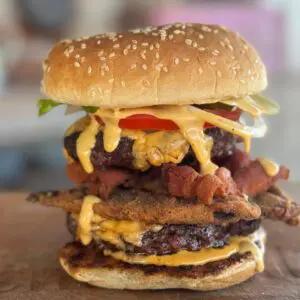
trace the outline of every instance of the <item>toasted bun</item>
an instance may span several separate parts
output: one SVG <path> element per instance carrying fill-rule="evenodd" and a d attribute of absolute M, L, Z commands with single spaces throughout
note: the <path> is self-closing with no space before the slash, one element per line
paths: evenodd
<path fill-rule="evenodd" d="M 229 97 L 237 98 L 261 92 L 267 86 L 266 69 L 254 48 L 250 45 L 238 34 L 218 25 L 186 24 L 178 23 L 156 27 L 148 27 L 121 33 L 110 33 L 70 40 L 61 41 L 54 46 L 44 63 L 44 77 L 42 83 L 42 89 L 46 95 L 59 102 L 75 105 L 92 106 L 111 108 L 123 108 L 160 105 L 193 104 L 213 103 Z"/>
<path fill-rule="evenodd" d="M 85 282 L 91 285 L 104 288 L 142 290 L 147 289 L 173 289 L 178 288 L 204 291 L 220 289 L 226 288 L 244 281 L 253 276 L 256 272 L 256 263 L 252 256 L 250 256 L 224 270 L 216 275 L 210 275 L 198 278 L 184 277 L 175 277 L 164 272 L 152 274 L 145 274 L 142 270 L 136 269 L 120 269 L 116 268 L 112 269 L 97 266 L 96 268 L 72 268 L 64 258 L 60 258 L 60 262 L 65 271 L 76 280 Z"/>
<path fill-rule="evenodd" d="M 78 260 L 82 259 L 84 264 L 85 258 L 90 262 L 96 259 L 90 254 L 87 259 L 82 255 L 75 255 L 72 259 L 72 255 L 65 254 L 72 251 L 72 244 L 69 252 L 68 245 L 61 251 L 60 258 L 60 262 L 65 271 L 76 280 L 88 283 L 98 287 L 118 289 L 131 289 L 135 290 L 148 289 L 169 289 L 178 288 L 205 291 L 227 288 L 233 285 L 238 284 L 248 279 L 257 273 L 256 266 L 256 262 L 253 255 L 249 255 L 245 254 L 241 260 L 237 261 L 220 271 L 213 272 L 209 274 L 200 276 L 195 278 L 186 276 L 173 276 L 166 272 L 160 272 L 145 273 L 142 268 L 137 267 L 129 268 L 125 268 L 120 265 L 113 263 L 111 267 L 99 264 L 94 267 L 77 266 Z M 266 238 L 265 231 L 261 227 L 256 233 L 256 241 L 259 243 L 262 254 L 264 254 Z M 75 259 L 75 267 L 72 260 Z"/>

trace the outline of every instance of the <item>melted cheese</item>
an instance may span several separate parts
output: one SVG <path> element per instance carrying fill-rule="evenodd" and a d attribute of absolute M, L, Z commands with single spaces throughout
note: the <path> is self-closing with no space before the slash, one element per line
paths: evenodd
<path fill-rule="evenodd" d="M 154 107 L 120 110 L 99 109 L 95 114 L 99 116 L 106 123 L 110 118 L 117 128 L 113 128 L 112 121 L 109 121 L 110 130 L 103 135 L 112 133 L 119 129 L 118 125 L 119 120 L 135 114 L 149 114 L 161 119 L 167 119 L 171 120 L 178 125 L 182 134 L 189 142 L 194 152 L 202 167 L 201 170 L 204 173 L 213 173 L 217 167 L 210 161 L 210 152 L 212 145 L 211 139 L 205 136 L 203 132 L 203 125 L 207 122 L 244 138 L 247 152 L 250 148 L 250 139 L 253 135 L 250 128 L 213 114 L 191 106 L 165 106 L 160 107 Z M 120 134 L 114 136 L 114 134 L 109 137 L 111 145 L 115 145 L 109 149 L 112 151 L 117 147 L 119 140 Z M 154 152 L 154 161 L 156 161 L 158 154 Z M 104 142 L 107 140 L 104 136 Z"/>
<path fill-rule="evenodd" d="M 87 245 L 91 242 L 94 236 L 110 243 L 122 249 L 124 248 L 124 241 L 137 246 L 141 246 L 141 242 L 143 235 L 146 231 L 158 231 L 163 227 L 160 225 L 147 225 L 141 222 L 121 220 L 108 220 L 94 214 L 93 207 L 95 203 L 100 203 L 102 199 L 90 195 L 85 197 L 78 217 L 74 214 L 74 218 L 78 220 L 78 224 L 77 237 L 81 240 L 82 244 Z"/>
<path fill-rule="evenodd" d="M 205 111 L 192 106 L 161 106 L 159 107 L 153 107 L 130 109 L 117 110 L 105 109 L 100 109 L 94 114 L 101 118 L 105 124 L 103 128 L 93 116 L 89 125 L 84 129 L 77 141 L 77 151 L 80 162 L 87 173 L 92 173 L 93 167 L 90 158 L 91 149 L 94 147 L 97 131 L 103 129 L 103 139 L 105 151 L 110 152 L 114 151 L 117 147 L 121 138 L 125 133 L 135 138 L 133 149 L 135 156 L 134 164 L 136 168 L 143 170 L 147 169 L 151 165 L 158 166 L 167 162 L 180 163 L 188 150 L 188 142 L 193 150 L 197 159 L 201 164 L 201 173 L 214 173 L 217 167 L 210 159 L 213 140 L 204 134 L 203 127 L 205 123 L 209 123 L 232 133 L 243 138 L 245 145 L 245 150 L 249 152 L 251 138 L 255 135 L 253 129 L 249 127 Z M 135 114 L 149 114 L 161 119 L 166 119 L 171 120 L 179 126 L 180 130 L 169 133 L 161 132 L 147 134 L 140 131 L 121 130 L 118 125 L 120 119 L 126 118 Z"/>
<path fill-rule="evenodd" d="M 150 225 L 148 226 L 140 222 L 134 221 L 129 221 L 121 220 L 123 221 L 113 220 L 104 220 L 97 225 L 95 232 L 96 236 L 103 240 L 108 242 L 118 247 L 119 248 L 124 249 L 124 241 L 125 241 L 136 246 L 142 246 L 142 240 L 143 236 L 146 231 L 158 231 L 163 227 L 159 225 Z"/>
<path fill-rule="evenodd" d="M 136 168 L 142 170 L 148 169 L 151 165 L 155 166 L 159 166 L 165 163 L 173 163 L 177 164 L 180 163 L 187 153 L 189 149 L 189 144 L 188 142 L 179 131 L 170 132 L 164 131 L 159 131 L 152 133 L 142 133 L 136 138 L 132 148 L 135 158 L 133 163 Z"/>
<path fill-rule="evenodd" d="M 82 204 L 80 213 L 78 219 L 78 226 L 77 235 L 80 239 L 82 243 L 82 244 L 87 245 L 92 241 L 92 219 L 94 215 L 94 211 L 93 208 L 94 204 L 101 202 L 100 198 L 94 196 L 88 195 L 89 196 L 85 196 Z"/>
<path fill-rule="evenodd" d="M 77 140 L 76 145 L 76 150 L 80 161 L 82 166 L 87 173 L 92 173 L 93 171 L 93 166 L 90 158 L 91 154 L 91 150 L 94 148 L 96 141 L 96 136 L 99 130 L 99 124 L 95 118 L 91 118 L 90 123 L 81 133 Z M 107 141 L 108 137 L 106 137 Z"/>
<path fill-rule="evenodd" d="M 263 158 L 259 157 L 261 158 L 257 158 L 257 159 L 260 163 L 264 170 L 267 175 L 272 177 L 277 175 L 280 169 L 279 165 L 276 163 L 270 160 Z"/>
<path fill-rule="evenodd" d="M 127 255 L 124 251 L 113 252 L 109 250 L 104 250 L 104 254 L 112 257 L 118 260 L 133 264 L 147 264 L 162 265 L 172 267 L 186 265 L 203 265 L 207 263 L 229 258 L 232 255 L 236 253 L 242 253 L 251 252 L 254 257 L 256 261 L 256 265 L 257 271 L 262 272 L 264 268 L 263 257 L 263 251 L 255 244 L 254 239 L 250 237 L 231 237 L 229 245 L 222 248 L 205 248 L 198 251 L 194 251 L 192 252 L 184 250 L 178 252 L 174 254 L 168 255 L 159 256 L 155 255 L 146 256 L 138 255 Z"/>

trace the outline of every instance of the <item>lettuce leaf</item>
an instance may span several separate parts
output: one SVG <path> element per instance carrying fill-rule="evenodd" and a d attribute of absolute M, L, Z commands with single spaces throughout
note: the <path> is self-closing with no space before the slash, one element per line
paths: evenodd
<path fill-rule="evenodd" d="M 41 99 L 37 101 L 38 111 L 38 115 L 41 116 L 42 116 L 49 112 L 54 108 L 62 104 L 60 103 L 50 99 Z"/>
<path fill-rule="evenodd" d="M 54 108 L 60 105 L 63 105 L 63 103 L 60 103 L 55 101 L 51 99 L 41 99 L 37 101 L 38 110 L 38 114 L 40 117 L 51 111 Z M 98 109 L 97 107 L 89 106 L 81 106 L 81 109 L 87 113 L 95 113 Z"/>

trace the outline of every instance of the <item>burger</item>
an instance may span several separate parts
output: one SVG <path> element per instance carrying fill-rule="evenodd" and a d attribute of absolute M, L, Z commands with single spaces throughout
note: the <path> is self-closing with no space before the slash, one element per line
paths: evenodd
<path fill-rule="evenodd" d="M 63 141 L 67 175 L 76 186 L 69 190 L 42 192 L 29 195 L 27 200 L 64 209 L 67 213 L 67 226 L 73 237 L 73 241 L 65 245 L 59 254 L 59 260 L 64 270 L 75 279 L 98 287 L 120 289 L 161 289 L 180 288 L 206 291 L 224 288 L 243 282 L 264 269 L 264 253 L 266 237 L 260 221 L 265 218 L 282 221 L 296 227 L 300 222 L 300 207 L 275 184 L 280 179 L 288 179 L 289 170 L 266 158 L 252 158 L 249 154 L 252 138 L 264 136 L 267 129 L 262 116 L 277 114 L 280 108 L 275 102 L 261 95 L 267 84 L 266 69 L 255 49 L 238 34 L 221 26 L 199 24 L 177 23 L 163 26 L 136 29 L 121 33 L 108 33 L 58 42 L 51 50 L 43 65 L 42 91 L 49 98 L 38 101 L 40 116 L 59 105 L 66 105 L 66 113 L 81 111 L 83 116 L 67 129 Z"/>

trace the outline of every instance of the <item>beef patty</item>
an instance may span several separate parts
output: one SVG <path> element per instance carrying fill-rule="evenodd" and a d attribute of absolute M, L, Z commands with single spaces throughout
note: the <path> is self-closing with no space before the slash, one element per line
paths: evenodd
<path fill-rule="evenodd" d="M 91 161 L 94 167 L 112 166 L 117 167 L 133 168 L 134 153 L 132 152 L 132 148 L 134 141 L 126 137 L 122 137 L 116 150 L 110 153 L 104 150 L 103 139 L 103 133 L 99 132 L 96 137 L 96 143 L 91 152 Z M 213 159 L 221 158 L 230 155 L 235 147 L 236 143 L 240 141 L 238 137 L 219 128 L 209 128 L 205 130 L 205 134 L 213 138 L 214 142 L 211 154 Z M 76 150 L 76 142 L 81 132 L 75 132 L 68 136 L 64 137 L 64 146 L 69 156 L 76 161 L 78 161 L 78 156 Z M 183 164 L 188 164 L 192 165 L 196 163 L 196 159 L 191 148 L 183 161 Z"/>
<path fill-rule="evenodd" d="M 205 226 L 181 224 L 183 225 L 164 225 L 161 230 L 156 232 L 150 231 L 145 232 L 142 238 L 140 248 L 123 240 L 125 247 L 123 250 L 128 254 L 157 255 L 165 255 L 175 253 L 181 250 L 196 251 L 200 250 L 201 248 L 222 247 L 228 243 L 229 237 L 235 235 L 246 236 L 258 230 L 260 225 L 260 220 L 254 220 L 250 221 L 240 220 L 239 222 L 231 224 L 227 226 L 215 225 L 207 225 Z M 76 231 L 76 221 L 73 219 L 71 214 L 68 214 L 67 219 L 67 223 L 68 229 L 75 238 Z M 114 251 L 118 250 L 114 245 L 96 238 L 95 242 L 98 246 L 100 250 L 105 248 Z"/>
<path fill-rule="evenodd" d="M 112 269 L 124 270 L 135 269 L 141 270 L 146 275 L 150 275 L 158 273 L 166 273 L 171 276 L 178 277 L 182 277 L 199 278 L 210 275 L 216 275 L 233 265 L 251 257 L 251 253 L 248 252 L 243 254 L 235 254 L 230 257 L 229 258 L 197 266 L 187 266 L 171 267 L 151 265 L 131 264 L 119 261 L 111 257 L 104 256 L 101 250 L 93 243 L 87 246 L 84 246 L 78 242 L 67 243 L 60 253 L 60 257 L 66 260 L 69 265 L 74 268 L 95 268 L 99 267 L 103 268 Z"/>

